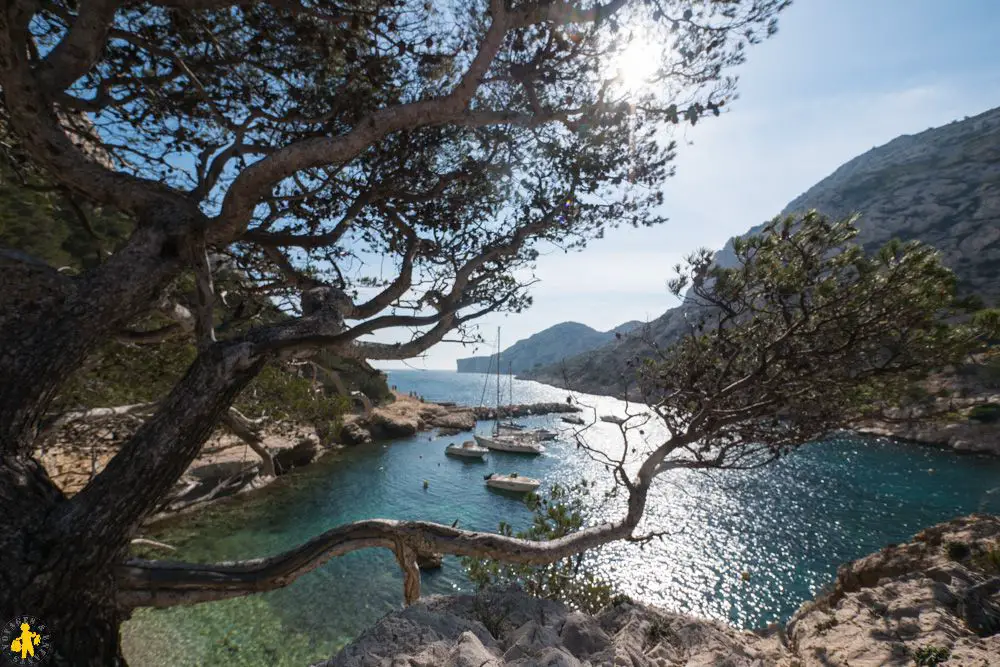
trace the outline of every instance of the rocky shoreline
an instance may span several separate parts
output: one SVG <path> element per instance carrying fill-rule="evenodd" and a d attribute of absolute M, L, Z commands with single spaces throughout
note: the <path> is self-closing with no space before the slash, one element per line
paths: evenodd
<path fill-rule="evenodd" d="M 903 545 L 895 545 L 841 567 L 830 593 L 802 605 L 787 625 L 751 632 L 738 630 L 718 622 L 668 612 L 624 599 L 593 616 L 574 611 L 560 603 L 531 597 L 516 589 L 490 590 L 475 596 L 431 597 L 401 611 L 388 614 L 330 660 L 315 667 L 593 667 L 611 665 L 626 667 L 712 667 L 846 667 L 898 665 L 952 665 L 967 667 L 996 667 L 1000 662 L 1000 516 L 973 515 L 928 528 Z"/>
<path fill-rule="evenodd" d="M 1000 394 L 981 392 L 974 397 L 966 398 L 939 398 L 923 408 L 922 413 L 908 414 L 898 410 L 889 411 L 887 420 L 874 420 L 858 425 L 854 430 L 860 434 L 884 437 L 889 437 L 918 444 L 948 449 L 958 453 L 974 453 L 1000 456 L 1000 420 L 990 422 L 980 421 L 970 418 L 970 411 L 979 406 L 1000 405 Z M 927 418 L 928 414 L 940 416 Z"/>
<path fill-rule="evenodd" d="M 474 430 L 477 421 L 497 419 L 497 409 L 483 407 L 468 407 L 447 403 L 431 403 L 414 396 L 396 393 L 394 401 L 360 414 L 347 415 L 339 434 L 324 443 L 314 429 L 303 425 L 278 422 L 265 427 L 259 432 L 260 443 L 273 457 L 279 475 L 310 464 L 327 454 L 355 445 L 410 437 L 421 431 L 437 430 L 443 436 Z M 244 441 L 232 434 L 220 430 L 209 439 L 157 513 L 149 519 L 150 523 L 184 512 L 201 508 L 212 502 L 262 488 L 275 478 L 261 476 L 261 460 Z M 65 494 L 72 495 L 84 487 L 116 454 L 121 443 L 113 438 L 98 438 L 88 448 L 58 443 L 36 453 L 49 475 Z M 552 402 L 515 405 L 499 409 L 500 418 L 560 413 L 573 413 L 581 411 L 576 405 Z"/>
<path fill-rule="evenodd" d="M 573 404 L 553 402 L 526 404 L 516 404 L 498 409 L 486 407 L 467 407 L 449 403 L 431 403 L 410 395 L 397 394 L 394 402 L 376 408 L 366 415 L 354 415 L 345 420 L 340 439 L 343 444 L 352 445 L 412 436 L 418 432 L 437 428 L 442 435 L 451 435 L 474 429 L 477 421 L 501 418 L 516 418 L 535 415 L 576 413 L 582 411 Z"/>

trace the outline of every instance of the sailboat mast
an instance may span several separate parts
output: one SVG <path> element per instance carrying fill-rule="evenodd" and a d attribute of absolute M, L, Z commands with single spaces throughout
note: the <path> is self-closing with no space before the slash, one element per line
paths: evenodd
<path fill-rule="evenodd" d="M 501 396 L 500 391 L 500 376 L 501 370 L 500 362 L 501 358 L 500 337 L 500 327 L 498 327 L 497 336 L 497 376 L 496 387 L 497 391 L 496 414 L 496 429 L 499 433 L 500 417 Z"/>
<path fill-rule="evenodd" d="M 509 402 L 509 420 L 513 425 L 513 383 L 512 366 L 512 362 L 508 362 L 509 386 L 509 395 L 510 399 Z"/>

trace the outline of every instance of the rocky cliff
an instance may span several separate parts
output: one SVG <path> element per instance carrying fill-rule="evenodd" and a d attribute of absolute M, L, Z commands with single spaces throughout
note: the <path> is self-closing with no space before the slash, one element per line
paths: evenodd
<path fill-rule="evenodd" d="M 985 667 L 1000 665 L 1000 517 L 974 516 L 940 525 L 917 534 L 912 543 L 891 547 L 841 568 L 830 594 L 802 606 L 787 625 L 753 632 L 737 630 L 720 623 L 672 613 L 628 601 L 619 602 L 595 616 L 573 611 L 560 603 L 532 598 L 514 589 L 489 591 L 476 596 L 434 597 L 385 617 L 321 667 L 578 667 L 614 665 L 625 667 L 713 667 L 832 667 L 938 665 Z"/>
<path fill-rule="evenodd" d="M 860 212 L 858 242 L 870 252 L 892 238 L 919 240 L 940 249 L 944 263 L 958 274 L 962 294 L 975 294 L 992 304 L 1000 302 L 1000 108 L 913 135 L 904 135 L 853 159 L 787 205 L 781 215 L 816 209 L 835 218 Z M 584 355 L 568 358 L 558 364 L 524 372 L 521 376 L 564 387 L 568 383 L 575 390 L 601 394 L 623 395 L 625 360 L 648 349 L 648 340 L 662 346 L 676 339 L 682 330 L 683 307 L 668 310 L 664 315 L 631 333 L 625 341 L 616 341 Z M 732 240 L 716 254 L 716 261 L 724 266 L 733 264 Z M 760 231 L 763 224 L 749 230 L 746 236 Z"/>
<path fill-rule="evenodd" d="M 566 322 L 555 325 L 518 342 L 501 352 L 501 371 L 506 372 L 509 364 L 514 373 L 523 373 L 543 366 L 557 363 L 566 358 L 592 350 L 615 340 L 617 334 L 626 334 L 642 324 L 637 321 L 630 321 L 606 332 L 599 332 L 586 325 L 574 322 Z M 496 355 L 465 358 L 457 360 L 457 372 L 475 372 L 484 373 L 496 370 Z"/>

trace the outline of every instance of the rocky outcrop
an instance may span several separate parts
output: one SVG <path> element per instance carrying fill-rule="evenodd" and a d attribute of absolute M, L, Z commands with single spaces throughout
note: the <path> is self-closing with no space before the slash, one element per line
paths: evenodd
<path fill-rule="evenodd" d="M 834 218 L 860 212 L 857 241 L 870 253 L 892 238 L 921 241 L 940 250 L 943 263 L 957 273 L 960 293 L 978 295 L 988 304 L 1000 302 L 1000 108 L 918 134 L 901 136 L 851 160 L 787 205 L 781 216 L 814 208 Z M 652 343 L 661 348 L 672 343 L 686 329 L 683 306 L 671 310 L 626 337 L 556 364 L 522 372 L 518 376 L 594 394 L 624 395 L 628 386 L 626 359 L 648 354 Z M 732 240 L 716 254 L 716 262 L 726 267 L 735 261 Z M 763 224 L 749 230 L 746 236 L 759 232 Z"/>
<path fill-rule="evenodd" d="M 950 655 L 946 665 L 978 666 L 987 667 L 1000 663 L 1000 517 L 975 515 L 932 527 L 916 535 L 912 543 L 891 547 L 842 567 L 832 592 L 817 601 L 805 604 L 793 617 L 786 628 L 790 647 L 805 665 L 913 665 L 918 655 Z"/>
<path fill-rule="evenodd" d="M 321 667 L 500 667 L 527 666 L 593 667 L 611 665 L 626 667 L 836 667 L 933 665 L 932 658 L 950 656 L 944 664 L 968 667 L 995 667 L 1000 661 L 1000 517 L 974 515 L 926 529 L 909 544 L 893 546 L 842 567 L 830 594 L 802 606 L 787 626 L 754 632 L 741 631 L 718 622 L 689 617 L 622 600 L 593 616 L 574 611 L 560 603 L 531 597 L 515 588 L 487 591 L 474 596 L 430 597 L 404 610 L 387 615 Z"/>
<path fill-rule="evenodd" d="M 994 359 L 978 359 L 952 372 L 936 374 L 921 384 L 921 388 L 928 396 L 923 402 L 906 410 L 888 410 L 884 420 L 873 420 L 859 425 L 855 430 L 864 434 L 888 437 L 944 448 L 963 453 L 976 453 L 1000 456 L 1000 419 L 983 419 L 975 412 L 994 405 L 1000 406 L 1000 401 L 994 367 L 998 362 Z"/>
<path fill-rule="evenodd" d="M 582 667 L 586 665 L 629 665 L 633 667 L 657 667 L 661 665 L 746 666 L 791 666 L 787 652 L 776 638 L 736 630 L 715 622 L 690 618 L 623 601 L 594 617 L 574 611 L 559 603 L 533 598 L 514 588 L 490 591 L 476 596 L 433 597 L 384 618 L 322 667 L 487 667 Z"/>
<path fill-rule="evenodd" d="M 318 438 L 310 438 L 306 437 L 299 440 L 294 447 L 280 450 L 274 457 L 275 468 L 279 475 L 284 474 L 295 468 L 309 465 L 321 456 L 323 449 L 319 442 Z"/>

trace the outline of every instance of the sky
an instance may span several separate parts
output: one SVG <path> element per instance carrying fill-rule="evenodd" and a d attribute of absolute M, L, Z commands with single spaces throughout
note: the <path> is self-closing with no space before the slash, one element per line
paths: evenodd
<path fill-rule="evenodd" d="M 563 321 L 576 321 L 603 331 L 629 320 L 652 320 L 677 303 L 665 288 L 674 263 L 699 246 L 719 250 L 729 239 L 778 214 L 789 202 L 853 157 L 904 134 L 912 134 L 1000 106 L 1000 0 L 797 0 L 783 13 L 777 36 L 749 50 L 747 62 L 735 71 L 740 77 L 739 97 L 721 117 L 709 119 L 680 133 L 675 176 L 668 182 L 663 212 L 670 220 L 657 228 L 614 230 L 579 253 L 553 253 L 539 258 L 533 306 L 524 313 L 490 315 L 478 321 L 486 341 L 493 341 L 497 326 L 502 328 L 502 348 Z M 441 342 L 420 358 L 379 364 L 381 368 L 455 369 L 455 359 L 493 352 L 489 344 L 476 347 Z"/>

